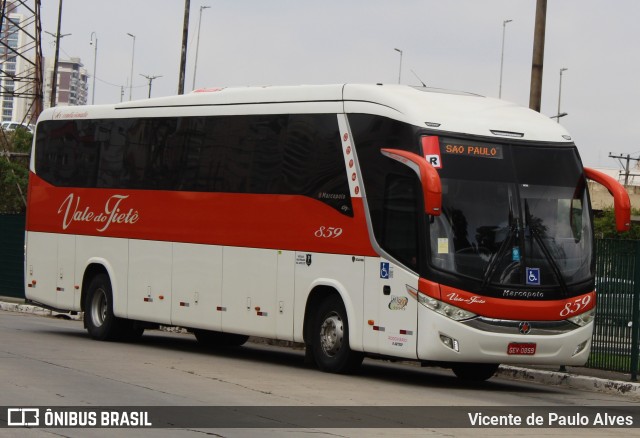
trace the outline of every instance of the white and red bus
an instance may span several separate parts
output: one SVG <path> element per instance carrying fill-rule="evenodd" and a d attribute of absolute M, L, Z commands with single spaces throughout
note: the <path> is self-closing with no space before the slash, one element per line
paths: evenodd
<path fill-rule="evenodd" d="M 31 159 L 26 230 L 26 297 L 31 301 L 55 309 L 85 312 L 85 326 L 93 339 L 108 340 L 137 337 L 153 323 L 191 328 L 200 342 L 215 345 L 241 345 L 249 335 L 303 343 L 321 370 L 345 373 L 358 367 L 364 355 L 410 359 L 451 368 L 465 379 L 489 379 L 500 363 L 583 364 L 589 355 L 595 303 L 592 217 L 586 179 L 591 178 L 607 186 L 614 195 L 619 229 L 629 227 L 629 198 L 617 181 L 582 166 L 575 144 L 561 126 L 536 112 L 502 101 L 476 95 L 403 85 L 344 85 L 209 89 L 185 95 L 101 106 L 52 108 L 42 113 L 37 124 Z"/>

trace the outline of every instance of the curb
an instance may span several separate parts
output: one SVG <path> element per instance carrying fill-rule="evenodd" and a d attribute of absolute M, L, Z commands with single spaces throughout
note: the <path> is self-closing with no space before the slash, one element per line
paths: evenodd
<path fill-rule="evenodd" d="M 77 312 L 58 312 L 27 304 L 4 302 L 0 301 L 0 310 L 12 312 L 26 313 L 44 316 L 49 316 L 68 319 L 75 320 L 82 320 L 82 315 Z"/>
<path fill-rule="evenodd" d="M 568 388 L 614 395 L 621 395 L 640 400 L 640 383 L 621 381 L 590 376 L 586 376 L 570 373 L 558 372 L 506 365 L 501 365 L 495 376 L 507 379 Z M 76 320 L 82 320 L 82 312 L 72 312 L 62 313 L 27 304 L 13 303 L 0 301 L 0 310 L 4 311 L 25 313 Z M 175 327 L 168 327 L 160 326 L 162 330 L 182 333 L 186 330 Z"/>
<path fill-rule="evenodd" d="M 636 399 L 640 399 L 640 383 L 628 382 L 575 374 L 534 369 L 505 365 L 501 365 L 496 375 L 500 377 L 513 380 L 526 381 L 547 385 L 557 386 L 588 391 L 617 395 L 622 395 Z"/>

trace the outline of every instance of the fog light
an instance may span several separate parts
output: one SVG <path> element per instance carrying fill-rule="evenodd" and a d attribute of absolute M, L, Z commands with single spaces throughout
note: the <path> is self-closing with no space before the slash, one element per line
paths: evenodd
<path fill-rule="evenodd" d="M 577 345 L 577 346 L 573 354 L 573 356 L 577 355 L 578 354 L 584 350 L 588 344 L 589 340 L 585 340 L 585 341 Z"/>
<path fill-rule="evenodd" d="M 449 348 L 457 352 L 459 352 L 459 344 L 457 340 L 442 334 L 440 334 L 440 338 L 442 343 Z"/>

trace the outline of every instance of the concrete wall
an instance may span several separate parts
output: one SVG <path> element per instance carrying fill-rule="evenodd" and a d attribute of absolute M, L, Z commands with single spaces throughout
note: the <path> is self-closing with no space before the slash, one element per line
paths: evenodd
<path fill-rule="evenodd" d="M 613 198 L 609 193 L 605 187 L 590 180 L 588 184 L 592 205 L 594 210 L 601 210 L 607 207 L 613 207 Z M 632 208 L 640 209 L 640 186 L 626 186 L 627 192 L 629 194 Z"/>

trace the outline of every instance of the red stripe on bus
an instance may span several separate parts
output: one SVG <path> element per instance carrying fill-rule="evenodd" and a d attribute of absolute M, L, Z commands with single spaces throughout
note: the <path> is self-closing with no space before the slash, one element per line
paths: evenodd
<path fill-rule="evenodd" d="M 441 300 L 484 317 L 514 320 L 541 321 L 553 321 L 566 319 L 592 309 L 595 305 L 595 291 L 582 295 L 566 299 L 549 300 L 506 299 L 481 296 L 458 289 L 441 285 Z"/>
<path fill-rule="evenodd" d="M 321 202 L 305 196 L 194 192 L 54 187 L 31 172 L 29 183 L 29 206 L 26 227 L 30 231 L 192 243 L 245 247 L 376 256 L 369 239 L 362 198 L 352 198 L 353 217 L 347 216 Z"/>

